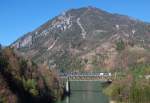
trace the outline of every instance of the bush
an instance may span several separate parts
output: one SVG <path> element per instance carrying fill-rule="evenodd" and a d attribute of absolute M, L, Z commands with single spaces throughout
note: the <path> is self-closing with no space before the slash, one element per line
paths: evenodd
<path fill-rule="evenodd" d="M 125 49 L 125 44 L 123 40 L 120 40 L 116 42 L 116 50 L 121 51 Z"/>
<path fill-rule="evenodd" d="M 37 83 L 36 80 L 32 79 L 28 79 L 28 80 L 23 79 L 23 84 L 25 89 L 31 93 L 32 95 L 37 96 L 38 95 L 38 91 L 36 87 L 37 87 Z"/>
<path fill-rule="evenodd" d="M 126 94 L 122 92 L 127 88 L 125 88 L 126 86 L 124 83 L 116 82 L 107 87 L 104 91 L 104 93 L 110 97 L 111 97 L 112 100 L 119 101 L 123 101 L 124 100 L 123 95 Z"/>
<path fill-rule="evenodd" d="M 150 100 L 150 96 L 149 98 L 150 94 L 150 88 L 149 84 L 145 82 L 146 83 L 142 83 L 140 82 L 142 81 L 133 83 L 131 89 L 130 87 L 129 101 L 132 103 L 148 103 Z"/>
<path fill-rule="evenodd" d="M 150 99 L 150 88 L 149 81 L 144 79 L 137 79 L 139 80 L 133 79 L 130 83 L 128 79 L 127 80 L 123 79 L 119 81 L 115 81 L 109 86 L 104 90 L 104 93 L 110 97 L 111 99 L 116 101 L 120 103 L 120 102 L 123 103 L 121 102 L 126 103 L 149 103 Z"/>

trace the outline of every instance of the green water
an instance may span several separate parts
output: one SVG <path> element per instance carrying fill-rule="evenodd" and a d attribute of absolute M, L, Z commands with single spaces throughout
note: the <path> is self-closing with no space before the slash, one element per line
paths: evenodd
<path fill-rule="evenodd" d="M 71 84 L 71 96 L 67 97 L 62 101 L 58 101 L 57 103 L 109 103 L 108 98 L 107 96 L 102 93 L 102 82 L 73 82 L 69 83 Z"/>

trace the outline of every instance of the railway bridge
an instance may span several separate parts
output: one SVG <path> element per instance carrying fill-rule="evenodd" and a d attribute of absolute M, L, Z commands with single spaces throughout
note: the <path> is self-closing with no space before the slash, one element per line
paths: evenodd
<path fill-rule="evenodd" d="M 59 77 L 65 81 L 65 90 L 67 94 L 70 94 L 70 82 L 73 81 L 81 81 L 79 82 L 86 81 L 90 81 L 88 82 L 93 81 L 99 81 L 111 83 L 113 79 L 112 73 L 106 73 L 94 72 L 88 73 L 90 72 L 69 72 L 65 73 L 61 73 L 60 72 Z"/>

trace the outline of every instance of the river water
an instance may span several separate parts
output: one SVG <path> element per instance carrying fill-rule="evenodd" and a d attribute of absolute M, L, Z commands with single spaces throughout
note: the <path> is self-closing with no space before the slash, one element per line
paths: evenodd
<path fill-rule="evenodd" d="M 102 93 L 102 88 L 103 90 L 102 84 L 103 83 L 98 81 L 84 82 L 86 81 L 82 82 L 84 81 L 80 82 L 81 81 L 75 82 L 77 81 L 74 81 L 70 82 L 71 91 L 71 95 L 69 97 L 65 97 L 64 100 L 56 102 L 59 103 L 109 103 L 108 97 Z"/>

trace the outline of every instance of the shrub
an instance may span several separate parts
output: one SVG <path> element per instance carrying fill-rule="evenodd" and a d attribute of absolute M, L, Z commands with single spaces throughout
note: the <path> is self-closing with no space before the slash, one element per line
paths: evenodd
<path fill-rule="evenodd" d="M 29 79 L 27 80 L 23 79 L 23 84 L 25 89 L 31 93 L 31 94 L 35 96 L 38 95 L 38 91 L 36 87 L 37 87 L 37 83 L 35 79 Z"/>
<path fill-rule="evenodd" d="M 121 51 L 125 49 L 125 44 L 123 40 L 122 39 L 116 42 L 116 50 Z"/>

